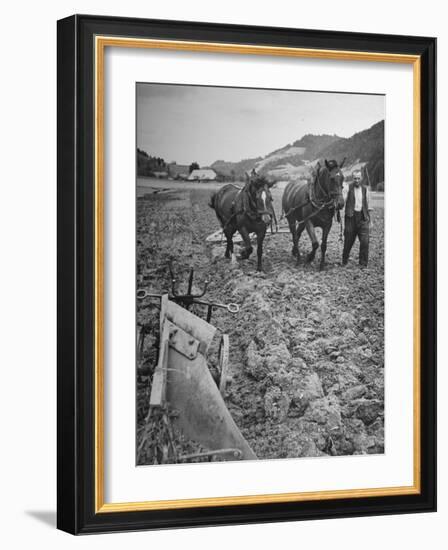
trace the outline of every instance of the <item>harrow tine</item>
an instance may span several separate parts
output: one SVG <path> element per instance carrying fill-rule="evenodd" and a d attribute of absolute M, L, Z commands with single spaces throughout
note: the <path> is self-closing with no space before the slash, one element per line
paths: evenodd
<path fill-rule="evenodd" d="M 236 304 L 222 304 L 213 302 L 203 301 L 200 300 L 207 292 L 210 281 L 206 279 L 201 290 L 193 295 L 194 268 L 190 268 L 189 273 L 186 294 L 181 294 L 176 288 L 177 279 L 175 276 L 173 268 L 172 259 L 168 263 L 169 272 L 171 277 L 171 295 L 167 295 L 168 299 L 172 300 L 188 310 L 195 304 L 207 307 L 206 314 L 207 322 L 210 322 L 214 307 L 223 308 L 232 313 L 237 313 L 240 307 Z M 137 299 L 141 300 L 149 298 L 156 298 L 161 299 L 162 295 L 150 293 L 146 288 L 141 288 L 137 290 Z"/>
<path fill-rule="evenodd" d="M 194 269 L 192 268 L 190 268 L 188 284 L 188 288 L 187 293 L 189 295 L 191 295 L 193 282 L 194 273 Z"/>

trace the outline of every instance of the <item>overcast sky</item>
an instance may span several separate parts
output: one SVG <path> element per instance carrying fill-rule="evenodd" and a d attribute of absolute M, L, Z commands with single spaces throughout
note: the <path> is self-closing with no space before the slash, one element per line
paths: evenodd
<path fill-rule="evenodd" d="M 384 118 L 384 96 L 353 94 L 208 87 L 138 83 L 137 88 L 137 146 L 153 156 L 160 156 L 167 162 L 175 161 L 179 164 L 189 164 L 195 160 L 202 166 L 208 166 L 216 160 L 237 161 L 247 158 L 263 156 L 300 138 L 305 134 L 336 134 L 342 137 L 348 137 L 371 126 Z"/>

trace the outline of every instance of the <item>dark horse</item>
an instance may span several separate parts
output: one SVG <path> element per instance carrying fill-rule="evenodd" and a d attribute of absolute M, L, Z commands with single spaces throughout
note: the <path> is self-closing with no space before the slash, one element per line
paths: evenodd
<path fill-rule="evenodd" d="M 286 186 L 282 199 L 282 207 L 285 217 L 287 218 L 293 241 L 292 253 L 300 262 L 299 241 L 302 232 L 306 228 L 312 243 L 312 249 L 307 258 L 308 263 L 314 259 L 316 251 L 319 246 L 314 227 L 322 227 L 322 235 L 320 269 L 324 268 L 328 234 L 331 229 L 334 213 L 344 207 L 344 201 L 342 193 L 342 186 L 344 178 L 341 169 L 345 160 L 339 165 L 335 160 L 326 161 L 323 168 L 318 164 L 314 179 L 311 183 L 301 182 L 291 182 Z"/>
<path fill-rule="evenodd" d="M 262 264 L 263 242 L 266 234 L 267 228 L 275 217 L 270 189 L 273 184 L 254 172 L 247 179 L 245 186 L 241 189 L 232 184 L 225 185 L 212 195 L 209 205 L 214 209 L 227 240 L 225 257 L 230 258 L 233 253 L 233 235 L 238 230 L 244 242 L 244 248 L 241 253 L 241 259 L 247 259 L 253 251 L 250 239 L 250 234 L 255 233 L 257 237 L 257 270 L 262 271 Z"/>

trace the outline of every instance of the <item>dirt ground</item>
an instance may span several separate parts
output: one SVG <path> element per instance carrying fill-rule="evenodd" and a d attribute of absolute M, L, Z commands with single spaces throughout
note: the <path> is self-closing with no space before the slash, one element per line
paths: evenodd
<path fill-rule="evenodd" d="M 256 273 L 256 255 L 232 263 L 224 257 L 224 243 L 205 243 L 205 237 L 220 228 L 214 212 L 208 205 L 211 189 L 164 189 L 139 193 L 137 203 L 137 285 L 157 294 L 170 290 L 168 263 L 171 259 L 179 280 L 186 282 L 190 266 L 195 269 L 195 286 L 199 289 L 205 279 L 211 280 L 206 298 L 216 301 L 238 303 L 241 311 L 233 315 L 223 310 L 214 310 L 212 322 L 220 332 L 230 335 L 230 378 L 225 399 L 229 410 L 246 439 L 260 459 L 330 455 L 375 454 L 384 452 L 384 212 L 382 196 L 374 198 L 373 227 L 371 233 L 369 268 L 360 268 L 357 263 L 358 245 L 354 246 L 348 266 L 341 267 L 342 244 L 339 240 L 339 225 L 334 223 L 329 237 L 326 270 L 318 270 L 319 251 L 311 265 L 297 265 L 291 254 L 292 243 L 289 233 L 270 236 L 265 240 L 264 273 Z M 152 372 L 157 358 L 158 312 L 155 306 L 147 302 L 138 306 L 137 321 L 153 328 L 147 338 L 137 377 L 137 446 L 141 439 L 148 407 Z M 311 250 L 308 238 L 304 233 L 300 245 L 301 253 Z M 208 362 L 212 370 L 217 361 L 216 348 L 212 346 Z M 274 191 L 275 206 L 279 218 L 281 190 Z M 202 316 L 206 313 L 196 305 L 194 312 Z"/>

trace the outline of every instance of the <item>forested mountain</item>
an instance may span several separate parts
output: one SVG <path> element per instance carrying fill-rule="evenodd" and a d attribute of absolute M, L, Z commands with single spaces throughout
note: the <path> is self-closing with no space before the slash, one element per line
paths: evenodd
<path fill-rule="evenodd" d="M 243 160 L 238 162 L 217 161 L 210 166 L 217 172 L 227 176 L 233 174 L 236 179 L 243 179 L 245 173 L 255 168 L 257 172 L 278 179 L 293 179 L 307 177 L 310 165 L 314 165 L 319 159 L 321 163 L 326 159 L 335 159 L 341 162 L 346 156 L 345 169 L 346 173 L 357 167 L 366 170 L 373 188 L 379 183 L 384 183 L 384 121 L 380 121 L 368 129 L 361 131 L 348 138 L 342 138 L 336 135 L 319 135 L 307 134 L 294 142 L 273 151 L 264 157 Z"/>
<path fill-rule="evenodd" d="M 219 174 L 225 176 L 230 176 L 234 175 L 235 179 L 244 179 L 245 172 L 252 170 L 256 163 L 263 159 L 261 157 L 250 159 L 245 159 L 238 162 L 230 162 L 222 160 L 218 160 L 213 163 L 210 167 L 214 170 Z"/>
<path fill-rule="evenodd" d="M 347 157 L 346 165 L 350 166 L 356 163 L 362 163 L 366 166 L 367 172 L 372 188 L 375 188 L 378 183 L 384 182 L 384 120 L 374 125 L 370 128 L 361 132 L 355 134 L 349 138 L 342 138 L 332 143 L 319 152 L 318 157 L 320 160 L 333 158 L 342 161 L 343 157 Z"/>
<path fill-rule="evenodd" d="M 150 176 L 157 172 L 163 172 L 167 170 L 167 166 L 163 158 L 157 157 L 153 157 L 149 155 L 144 151 L 138 148 L 137 149 L 137 176 Z"/>

